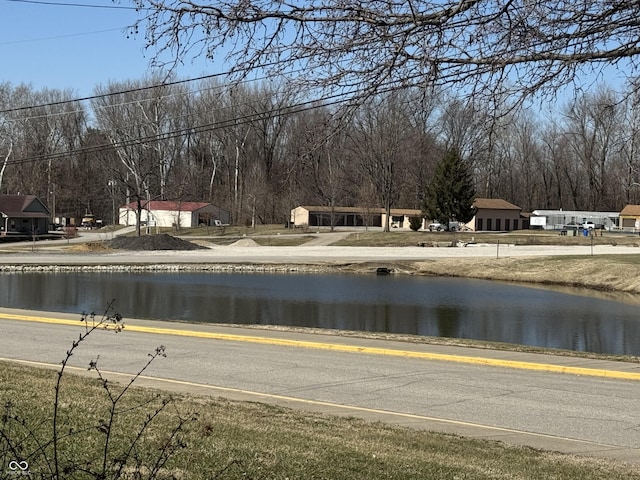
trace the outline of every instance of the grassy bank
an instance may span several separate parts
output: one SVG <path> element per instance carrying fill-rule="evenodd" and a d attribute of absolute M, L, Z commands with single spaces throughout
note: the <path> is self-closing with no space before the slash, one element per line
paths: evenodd
<path fill-rule="evenodd" d="M 462 260 L 449 258 L 413 263 L 410 267 L 417 273 L 442 276 L 452 276 L 547 285 L 561 285 L 605 292 L 617 292 L 618 300 L 636 301 L 633 297 L 640 293 L 640 255 L 601 255 L 597 256 L 570 256 L 523 258 L 466 258 Z"/>
<path fill-rule="evenodd" d="M 174 396 L 172 401 L 150 424 L 137 451 L 138 466 L 130 466 L 128 478 L 137 478 L 134 473 L 138 469 L 143 472 L 169 441 L 179 416 L 187 421 L 175 438 L 177 450 L 162 467 L 157 478 L 194 479 L 350 479 L 550 479 L 640 479 L 640 472 L 629 466 L 524 448 L 510 447 L 500 443 L 411 430 L 380 424 L 369 424 L 361 420 L 302 413 L 284 408 L 255 403 L 239 403 L 199 397 Z M 105 436 L 102 426 L 108 415 L 109 405 L 102 382 L 65 374 L 61 399 L 60 430 L 65 433 L 61 446 L 60 463 L 85 467 L 102 459 Z M 0 402 L 21 420 L 21 425 L 3 418 L 2 428 L 16 438 L 30 429 L 35 433 L 20 446 L 24 453 L 33 448 L 36 440 L 43 442 L 50 436 L 50 421 L 56 372 L 0 363 Z M 168 397 L 164 393 L 143 389 L 132 389 L 119 408 L 112 434 L 113 448 L 109 458 L 121 458 L 150 411 L 157 409 Z M 30 471 L 35 478 L 46 478 L 47 467 L 41 456 L 28 457 Z M 0 459 L 6 466 L 14 457 L 0 438 Z M 64 478 L 90 478 L 77 472 Z"/>

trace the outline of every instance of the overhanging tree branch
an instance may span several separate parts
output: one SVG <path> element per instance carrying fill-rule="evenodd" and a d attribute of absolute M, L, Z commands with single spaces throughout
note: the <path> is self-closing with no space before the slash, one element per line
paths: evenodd
<path fill-rule="evenodd" d="M 225 57 L 234 72 L 241 77 L 257 69 L 282 76 L 304 67 L 305 73 L 295 79 L 309 88 L 328 88 L 352 92 L 355 97 L 364 98 L 376 94 L 379 86 L 392 82 L 400 89 L 409 80 L 419 78 L 424 86 L 437 87 L 460 85 L 469 93 L 493 95 L 515 93 L 523 97 L 540 92 L 553 94 L 558 87 L 579 81 L 579 74 L 623 62 L 625 75 L 637 74 L 640 33 L 640 3 L 632 0 L 614 2 L 578 0 L 574 1 L 528 0 L 419 0 L 405 1 L 383 0 L 325 0 L 298 2 L 259 0 L 200 2 L 181 0 L 131 0 L 148 14 L 138 25 L 146 27 L 147 44 L 162 54 L 170 52 L 176 63 L 190 56 Z"/>

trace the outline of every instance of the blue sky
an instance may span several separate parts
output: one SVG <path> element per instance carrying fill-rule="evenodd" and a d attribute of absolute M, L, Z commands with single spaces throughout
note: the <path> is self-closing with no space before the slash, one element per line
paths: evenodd
<path fill-rule="evenodd" d="M 150 72 L 149 63 L 151 52 L 145 52 L 143 32 L 129 39 L 123 31 L 137 20 L 136 10 L 77 7 L 42 3 L 55 3 L 57 0 L 44 0 L 40 3 L 29 3 L 13 0 L 0 0 L 0 82 L 8 82 L 15 86 L 21 83 L 31 84 L 35 89 L 49 88 L 70 89 L 78 96 L 90 96 L 98 84 L 106 85 L 110 81 L 140 79 Z M 213 65 L 207 65 L 203 59 L 180 67 L 177 72 L 178 78 L 190 78 L 216 73 Z M 63 4 L 76 3 L 111 7 L 115 5 L 111 0 L 66 0 L 58 2 Z M 129 2 L 122 2 L 119 6 L 129 6 Z"/>
<path fill-rule="evenodd" d="M 126 38 L 126 27 L 134 24 L 139 15 L 135 10 L 123 8 L 92 8 L 68 4 L 110 7 L 130 7 L 131 3 L 126 0 L 116 3 L 109 0 L 0 0 L 0 82 L 9 82 L 15 86 L 21 83 L 31 84 L 35 88 L 70 89 L 75 97 L 91 96 L 96 85 L 131 79 L 141 79 L 150 72 L 149 61 L 154 52 L 144 51 L 144 30 L 135 37 Z M 179 80 L 220 73 L 223 69 L 219 65 L 208 63 L 201 57 L 193 61 L 189 60 L 175 72 Z M 615 73 L 599 80 L 605 80 L 615 87 L 621 84 Z"/>

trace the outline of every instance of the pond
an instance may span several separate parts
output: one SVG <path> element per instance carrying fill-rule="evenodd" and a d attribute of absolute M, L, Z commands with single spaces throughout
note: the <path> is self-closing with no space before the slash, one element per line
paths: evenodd
<path fill-rule="evenodd" d="M 197 322 L 296 326 L 472 339 L 612 354 L 640 355 L 640 322 L 637 305 L 601 298 L 578 291 L 566 292 L 487 281 L 453 278 L 331 274 L 250 274 L 208 273 L 42 273 L 0 274 L 0 304 L 6 307 L 75 313 L 90 312 L 102 313 L 110 300 L 115 299 L 116 310 L 125 317 Z"/>

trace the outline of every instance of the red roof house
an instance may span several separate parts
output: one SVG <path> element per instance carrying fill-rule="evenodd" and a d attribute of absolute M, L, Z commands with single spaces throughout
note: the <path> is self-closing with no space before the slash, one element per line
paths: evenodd
<path fill-rule="evenodd" d="M 139 217 L 141 222 L 150 226 L 165 227 L 196 227 L 200 225 L 216 225 L 229 223 L 229 213 L 225 210 L 215 206 L 211 203 L 183 201 L 171 201 L 154 200 L 141 202 L 142 210 Z M 119 208 L 119 224 L 128 225 L 136 225 L 138 202 L 132 202 Z"/>

